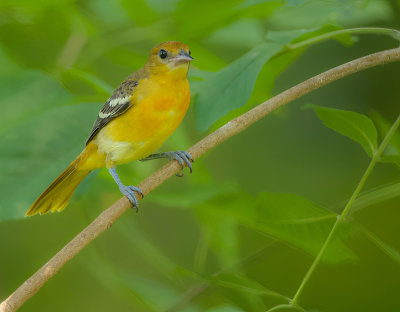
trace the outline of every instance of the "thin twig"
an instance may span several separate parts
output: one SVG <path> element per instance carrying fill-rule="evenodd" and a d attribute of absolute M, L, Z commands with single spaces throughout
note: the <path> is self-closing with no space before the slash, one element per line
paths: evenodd
<path fill-rule="evenodd" d="M 390 141 L 395 132 L 398 128 L 400 124 L 400 114 L 384 138 L 378 149 L 373 153 L 371 160 L 366 170 L 360 180 L 357 186 L 342 212 L 337 218 L 322 246 L 313 262 L 310 267 L 306 273 L 291 302 L 291 305 L 296 305 L 299 298 L 305 286 L 314 272 L 319 263 L 325 251 L 335 234 L 341 222 L 345 220 L 351 209 L 356 199 L 360 193 L 365 183 Z"/>
<path fill-rule="evenodd" d="M 329 83 L 349 75 L 375 66 L 400 60 L 400 48 L 397 48 L 376 53 L 357 59 L 334 68 L 307 80 L 289 89 L 261 104 L 240 116 L 232 120 L 197 143 L 188 150 L 195 159 L 231 137 L 243 131 L 251 125 L 279 107 L 288 103 Z M 27 280 L 0 305 L 0 312 L 16 311 L 21 305 L 31 297 L 53 276 L 62 268 L 65 263 L 73 258 L 77 253 L 108 228 L 126 211 L 130 208 L 129 200 L 125 197 L 119 200 L 100 214 L 97 218 L 63 248 L 41 268 Z M 179 164 L 175 161 L 164 166 L 142 182 L 139 186 L 145 195 L 149 193 L 180 170 Z"/>

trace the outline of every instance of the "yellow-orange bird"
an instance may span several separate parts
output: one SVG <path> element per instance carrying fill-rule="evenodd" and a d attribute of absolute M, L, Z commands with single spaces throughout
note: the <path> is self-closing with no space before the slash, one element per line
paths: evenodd
<path fill-rule="evenodd" d="M 192 170 L 191 162 L 193 160 L 190 154 L 184 151 L 179 151 L 156 154 L 150 154 L 160 147 L 167 138 L 171 135 L 181 122 L 188 108 L 190 100 L 190 92 L 187 77 L 190 62 L 193 58 L 187 45 L 174 41 L 162 43 L 153 48 L 144 67 L 134 73 L 121 83 L 112 95 L 106 102 L 98 115 L 83 151 L 53 182 L 36 200 L 25 215 L 43 214 L 52 211 L 62 211 L 68 204 L 73 193 L 82 180 L 94 169 L 106 167 L 118 185 L 119 189 L 137 209 L 138 203 L 135 193 L 143 194 L 138 187 L 124 185 L 118 176 L 114 166 L 136 160 L 148 160 L 160 158 L 176 159 L 184 168 L 184 163 Z"/>

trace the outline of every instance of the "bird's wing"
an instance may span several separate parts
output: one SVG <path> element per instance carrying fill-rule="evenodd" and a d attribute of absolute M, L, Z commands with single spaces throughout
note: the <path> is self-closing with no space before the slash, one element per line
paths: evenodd
<path fill-rule="evenodd" d="M 140 81 L 133 76 L 131 76 L 123 82 L 120 85 L 106 102 L 100 111 L 87 140 L 86 145 L 94 138 L 99 131 L 113 119 L 127 111 L 133 105 L 132 98 L 134 92 Z"/>

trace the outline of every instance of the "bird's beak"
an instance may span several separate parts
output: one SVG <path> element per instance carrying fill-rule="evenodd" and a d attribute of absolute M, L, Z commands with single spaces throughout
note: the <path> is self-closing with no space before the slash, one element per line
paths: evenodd
<path fill-rule="evenodd" d="M 176 63 L 182 63 L 189 62 L 193 60 L 193 56 L 192 58 L 187 52 L 182 49 L 176 57 L 174 57 L 175 64 Z"/>

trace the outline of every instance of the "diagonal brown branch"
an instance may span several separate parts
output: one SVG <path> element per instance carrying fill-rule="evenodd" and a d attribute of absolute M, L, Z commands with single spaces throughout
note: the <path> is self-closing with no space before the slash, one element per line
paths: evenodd
<path fill-rule="evenodd" d="M 365 56 L 339 66 L 311 78 L 287 90 L 257 106 L 240 116 L 232 120 L 197 143 L 188 150 L 195 159 L 229 138 L 239 133 L 272 111 L 300 97 L 329 83 L 349 75 L 375 66 L 400 60 L 400 47 Z M 21 305 L 31 297 L 53 276 L 59 271 L 66 262 L 70 260 L 81 250 L 93 240 L 112 225 L 130 206 L 128 199 L 124 197 L 102 212 L 99 216 L 43 266 L 6 299 L 0 304 L 0 312 L 16 311 Z M 142 182 L 139 186 L 146 195 L 179 171 L 180 167 L 177 162 L 170 162 Z"/>

